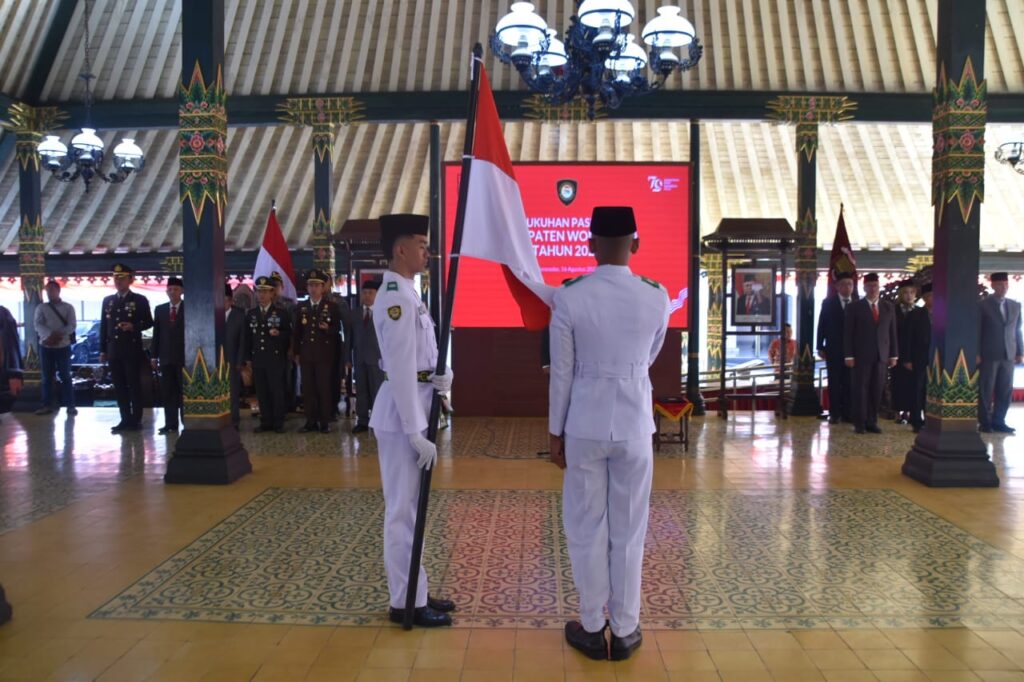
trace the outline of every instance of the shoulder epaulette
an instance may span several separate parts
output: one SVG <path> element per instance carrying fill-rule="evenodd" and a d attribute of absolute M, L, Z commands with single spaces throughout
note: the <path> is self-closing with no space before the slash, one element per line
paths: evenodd
<path fill-rule="evenodd" d="M 582 280 L 588 276 L 586 275 L 581 275 L 574 278 L 568 280 L 562 285 L 567 287 L 572 285 Z"/>
<path fill-rule="evenodd" d="M 663 285 L 656 281 L 641 275 L 637 275 L 638 278 L 645 283 L 657 289 L 664 289 Z"/>

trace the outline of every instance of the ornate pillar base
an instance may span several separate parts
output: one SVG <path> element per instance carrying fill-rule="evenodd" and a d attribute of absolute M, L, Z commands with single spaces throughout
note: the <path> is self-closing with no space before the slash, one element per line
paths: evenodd
<path fill-rule="evenodd" d="M 789 413 L 793 416 L 809 416 L 818 417 L 822 414 L 822 410 L 818 397 L 817 392 L 813 387 L 802 384 L 795 384 L 792 396 L 792 402 Z"/>
<path fill-rule="evenodd" d="M 231 483 L 253 470 L 247 452 L 242 445 L 237 431 L 231 426 L 226 424 L 216 428 L 200 428 L 189 425 L 187 416 L 185 429 L 178 438 L 172 457 L 168 462 L 164 480 L 168 484 L 193 484 L 214 485 Z"/>
<path fill-rule="evenodd" d="M 3 587 L 0 583 L 0 626 L 12 619 L 13 612 L 11 605 L 6 601 Z"/>
<path fill-rule="evenodd" d="M 903 474 L 930 487 L 999 487 L 999 479 L 994 466 L 988 456 L 986 446 L 972 424 L 963 429 L 944 428 L 929 418 L 927 425 L 918 435 L 913 447 L 907 454 L 902 469 Z"/>
<path fill-rule="evenodd" d="M 700 391 L 692 392 L 688 390 L 686 394 L 686 398 L 693 406 L 692 416 L 706 416 L 706 406 L 704 398 Z"/>

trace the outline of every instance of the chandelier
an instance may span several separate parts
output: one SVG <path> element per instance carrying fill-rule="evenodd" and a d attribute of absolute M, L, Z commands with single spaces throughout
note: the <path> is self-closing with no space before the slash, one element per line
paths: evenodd
<path fill-rule="evenodd" d="M 144 164 L 144 153 L 131 138 L 124 138 L 113 150 L 115 170 L 109 174 L 100 169 L 104 158 L 104 144 L 92 126 L 91 117 L 93 98 L 91 82 L 95 77 L 91 72 L 91 49 L 90 38 L 91 0 L 84 0 L 84 67 L 79 77 L 85 83 L 85 126 L 70 140 L 70 149 L 55 135 L 47 135 L 37 148 L 45 166 L 61 182 L 72 182 L 79 178 L 83 180 L 87 192 L 93 178 L 97 177 L 108 183 L 120 183 L 125 181 L 132 172 L 141 171 Z"/>
<path fill-rule="evenodd" d="M 672 72 L 690 70 L 700 61 L 703 49 L 692 25 L 676 6 L 662 6 L 642 30 L 640 38 L 650 49 L 649 55 L 628 30 L 636 16 L 630 0 L 577 0 L 577 15 L 572 16 L 563 42 L 536 12 L 530 2 L 516 2 L 511 5 L 510 12 L 498 22 L 491 40 L 491 48 L 504 64 L 512 64 L 530 89 L 541 94 L 549 104 L 565 104 L 581 96 L 587 102 L 588 118 L 593 119 L 596 101 L 616 109 L 624 98 L 660 90 Z"/>
<path fill-rule="evenodd" d="M 1005 163 L 1011 167 L 1019 173 L 1024 174 L 1024 142 L 1010 142 L 1000 145 L 994 153 L 995 159 L 1000 162 Z"/>

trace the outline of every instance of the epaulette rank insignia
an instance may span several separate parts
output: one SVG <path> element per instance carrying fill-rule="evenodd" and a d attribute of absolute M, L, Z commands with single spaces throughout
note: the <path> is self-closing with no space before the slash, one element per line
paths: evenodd
<path fill-rule="evenodd" d="M 396 321 L 400 319 L 402 314 L 401 306 L 390 306 L 387 311 L 388 315 L 391 319 Z"/>
<path fill-rule="evenodd" d="M 567 287 L 572 285 L 584 279 L 588 275 L 580 275 L 565 282 L 563 286 Z"/>
<path fill-rule="evenodd" d="M 388 282 L 386 287 L 386 291 L 397 291 L 399 290 L 398 283 L 393 281 L 392 282 Z"/>
<path fill-rule="evenodd" d="M 640 279 L 645 283 L 657 289 L 661 289 L 662 285 L 656 281 L 640 275 Z"/>

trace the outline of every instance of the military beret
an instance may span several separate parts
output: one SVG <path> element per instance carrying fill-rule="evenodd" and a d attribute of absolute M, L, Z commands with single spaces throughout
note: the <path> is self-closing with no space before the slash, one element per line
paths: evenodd
<path fill-rule="evenodd" d="M 275 287 L 274 281 L 271 277 L 265 276 L 261 276 L 256 278 L 255 283 L 255 289 L 273 290 Z"/>
<path fill-rule="evenodd" d="M 308 274 L 306 278 L 307 284 L 312 282 L 327 283 L 331 282 L 329 275 L 320 269 L 313 269 Z"/>
<path fill-rule="evenodd" d="M 379 217 L 381 233 L 381 242 L 385 255 L 390 257 L 395 241 L 401 237 L 410 236 L 427 236 L 429 232 L 429 216 L 414 214 L 392 214 Z"/>
<path fill-rule="evenodd" d="M 112 274 L 116 277 L 124 277 L 133 276 L 135 273 L 134 269 L 129 266 L 122 263 L 116 263 L 112 269 Z"/>
<path fill-rule="evenodd" d="M 179 286 L 183 288 L 183 280 L 179 277 L 172 276 L 167 279 L 166 286 Z"/>
<path fill-rule="evenodd" d="M 990 280 L 993 282 L 1008 282 L 1008 273 L 1004 272 L 997 272 L 991 274 Z"/>
<path fill-rule="evenodd" d="M 932 282 L 929 282 L 921 286 L 921 295 L 927 294 L 932 292 L 933 286 Z"/>
<path fill-rule="evenodd" d="M 864 276 L 863 281 L 866 282 L 879 282 L 879 277 L 877 273 L 872 272 Z"/>
<path fill-rule="evenodd" d="M 381 284 L 381 280 L 372 279 L 371 280 L 367 280 L 362 283 L 361 288 L 365 290 L 379 290 Z"/>
<path fill-rule="evenodd" d="M 594 207 L 592 214 L 590 228 L 592 235 L 602 237 L 620 237 L 632 235 L 638 232 L 632 207 Z"/>

